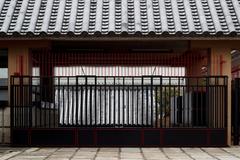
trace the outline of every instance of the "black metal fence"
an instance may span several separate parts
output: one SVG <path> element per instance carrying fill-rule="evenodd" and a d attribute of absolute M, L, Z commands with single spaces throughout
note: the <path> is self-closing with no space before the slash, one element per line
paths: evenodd
<path fill-rule="evenodd" d="M 226 128 L 227 98 L 227 77 L 223 76 L 199 77 L 176 77 L 154 76 L 130 77 L 105 77 L 87 76 L 65 77 L 53 77 L 11 76 L 11 124 L 13 128 L 50 128 L 73 127 L 108 127 L 112 128 L 131 127 L 168 128 Z"/>

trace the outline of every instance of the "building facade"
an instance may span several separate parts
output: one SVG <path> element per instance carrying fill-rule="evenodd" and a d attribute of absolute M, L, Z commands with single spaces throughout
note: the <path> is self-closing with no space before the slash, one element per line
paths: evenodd
<path fill-rule="evenodd" d="M 18 145 L 103 146 L 222 146 L 231 145 L 231 108 L 232 50 L 239 50 L 240 36 L 240 2 L 236 0 L 208 1 L 194 1 L 138 0 L 134 1 L 120 0 L 60 0 L 2 0 L 0 4 L 0 52 L 2 69 L 0 79 L 8 78 L 7 90 L 5 86 L 1 91 L 5 96 L 2 105 L 2 142 Z"/>

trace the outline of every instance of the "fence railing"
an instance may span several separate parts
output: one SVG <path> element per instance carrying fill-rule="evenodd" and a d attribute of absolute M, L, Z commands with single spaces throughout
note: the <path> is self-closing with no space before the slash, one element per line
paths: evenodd
<path fill-rule="evenodd" d="M 11 76 L 11 123 L 12 127 L 21 128 L 48 128 L 71 127 L 135 127 L 168 128 L 182 127 L 193 128 L 202 127 L 211 128 L 226 128 L 227 98 L 227 77 L 223 76 L 199 77 L 176 77 L 154 76 L 130 77 L 107 77 L 85 76 L 63 77 Z"/>

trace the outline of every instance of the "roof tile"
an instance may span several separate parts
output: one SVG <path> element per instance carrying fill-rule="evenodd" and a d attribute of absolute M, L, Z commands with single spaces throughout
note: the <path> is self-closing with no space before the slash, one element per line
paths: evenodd
<path fill-rule="evenodd" d="M 164 35 L 169 34 L 178 36 L 179 34 L 186 35 L 192 34 L 201 35 L 209 34 L 212 35 L 240 35 L 240 0 L 178 0 L 174 1 L 170 0 L 0 0 L 0 32 L 9 35 L 16 34 L 25 35 L 26 33 L 30 33 L 34 35 L 45 34 L 43 35 L 62 34 L 67 34 L 69 33 L 78 35 L 83 34 L 107 34 L 111 33 L 120 34 L 138 34 L 140 33 L 144 35 L 149 34 Z"/>

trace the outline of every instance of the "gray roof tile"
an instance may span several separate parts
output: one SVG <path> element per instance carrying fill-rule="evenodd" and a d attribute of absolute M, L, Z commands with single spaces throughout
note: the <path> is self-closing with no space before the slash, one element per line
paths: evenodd
<path fill-rule="evenodd" d="M 59 34 L 74 34 L 78 35 L 85 34 L 108 34 L 112 33 L 119 34 L 140 34 L 145 35 L 149 34 L 164 35 L 206 35 L 240 35 L 240 0 L 0 0 L 0 31 L 1 35 L 9 35 L 18 34 L 23 35 L 27 34 L 36 35 L 42 34 L 46 35 Z"/>

